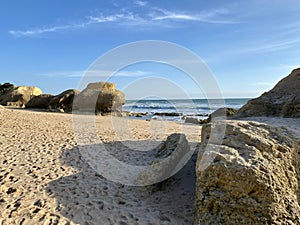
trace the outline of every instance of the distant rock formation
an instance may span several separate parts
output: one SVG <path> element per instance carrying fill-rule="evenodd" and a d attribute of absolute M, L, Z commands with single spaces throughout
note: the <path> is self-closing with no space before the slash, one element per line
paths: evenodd
<path fill-rule="evenodd" d="M 96 113 L 101 113 L 122 112 L 122 105 L 125 104 L 125 95 L 121 91 L 117 90 L 115 84 L 107 82 L 99 82 L 97 83 L 90 83 L 80 94 L 80 91 L 73 89 L 67 90 L 55 96 L 48 94 L 42 94 L 42 92 L 39 88 L 30 86 L 14 86 L 13 84 L 7 83 L 0 85 L 0 105 L 8 106 L 32 108 L 45 109 L 52 111 L 69 112 L 71 113 L 74 105 L 76 110 L 85 111 L 92 111 Z M 75 102 L 74 100 L 75 96 L 77 96 Z"/>
<path fill-rule="evenodd" d="M 50 94 L 43 94 L 36 96 L 32 97 L 30 101 L 26 104 L 25 108 L 33 108 L 46 109 L 51 111 L 64 112 L 72 112 L 72 108 L 74 96 L 80 92 L 80 91 L 72 89 L 69 89 L 55 96 L 54 96 Z"/>
<path fill-rule="evenodd" d="M 66 112 L 72 112 L 73 101 L 75 96 L 76 95 L 80 93 L 80 91 L 73 89 L 69 89 L 51 98 L 48 105 L 48 109 L 57 111 Z"/>
<path fill-rule="evenodd" d="M 49 94 L 40 94 L 42 95 L 34 96 L 32 97 L 30 101 L 26 104 L 25 108 L 34 108 L 47 109 L 49 105 L 50 100 L 54 97 L 53 95 Z"/>
<path fill-rule="evenodd" d="M 300 68 L 299 68 L 292 71 L 290 75 L 281 80 L 271 91 L 265 93 L 258 98 L 251 100 L 236 113 L 235 117 L 244 117 L 267 116 L 278 116 L 296 118 L 300 118 Z"/>
<path fill-rule="evenodd" d="M 241 224 L 245 225 L 260 224 L 286 224 L 295 225 L 300 223 L 300 207 L 299 203 L 300 195 L 299 187 L 300 163 L 300 145 L 288 137 L 285 130 L 256 122 L 229 120 L 231 121 L 217 121 L 203 126 L 202 135 L 202 141 L 198 156 L 196 172 L 197 173 L 196 196 L 196 207 L 195 224 L 208 225 L 216 225 L 223 224 L 232 225 Z M 226 125 L 225 137 L 221 139 L 221 143 L 216 142 L 212 137 L 212 126 L 217 130 Z M 207 167 L 203 168 L 206 159 L 211 159 L 211 163 L 207 163 Z"/>
<path fill-rule="evenodd" d="M 15 87 L 13 84 L 9 83 L 3 83 L 5 84 L 0 84 L 0 96 L 4 95 L 5 94 L 13 88 Z"/>
<path fill-rule="evenodd" d="M 112 83 L 106 82 L 100 82 L 96 83 L 91 83 L 79 94 L 75 97 L 73 106 L 74 110 L 86 112 L 92 112 L 106 114 L 104 113 L 118 112 L 122 112 L 122 105 L 125 104 L 125 94 L 120 91 L 116 89 L 116 85 Z"/>
<path fill-rule="evenodd" d="M 220 108 L 215 111 L 211 114 L 209 115 L 208 122 L 209 124 L 211 121 L 218 120 L 223 120 L 229 118 L 231 118 L 237 111 L 236 109 L 225 107 L 221 108 Z"/>
<path fill-rule="evenodd" d="M 198 125 L 202 123 L 202 120 L 196 119 L 198 118 L 190 117 L 185 117 L 184 120 L 185 123 L 196 124 Z"/>
<path fill-rule="evenodd" d="M 208 118 L 200 121 L 200 124 L 205 124 L 210 123 L 217 120 L 223 120 L 228 118 L 232 118 L 235 114 L 237 111 L 236 109 L 225 107 L 223 107 L 218 109 L 209 115 Z"/>
<path fill-rule="evenodd" d="M 39 88 L 32 86 L 12 86 L 2 89 L 4 94 L 0 95 L 0 104 L 6 106 L 21 107 L 25 107 L 26 104 L 30 101 L 33 96 L 36 96 L 42 94 L 41 88 L 40 90 Z"/>

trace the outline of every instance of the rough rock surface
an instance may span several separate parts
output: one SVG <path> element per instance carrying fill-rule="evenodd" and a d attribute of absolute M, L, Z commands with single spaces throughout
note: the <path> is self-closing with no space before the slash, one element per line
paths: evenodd
<path fill-rule="evenodd" d="M 5 84 L 0 84 L 0 96 L 4 95 L 5 94 L 13 88 L 15 87 L 13 84 L 9 83 L 3 83 Z"/>
<path fill-rule="evenodd" d="M 76 95 L 80 93 L 80 91 L 72 89 L 69 89 L 51 98 L 51 99 L 48 106 L 49 109 L 52 110 L 66 112 L 72 112 L 73 101 L 75 96 Z"/>
<path fill-rule="evenodd" d="M 100 113 L 121 112 L 122 110 L 122 105 L 125 104 L 125 95 L 120 91 L 116 89 L 116 85 L 112 83 L 106 82 L 99 82 L 97 83 L 92 83 L 88 84 L 87 88 L 83 90 L 80 94 L 76 95 L 74 102 L 74 106 L 73 106 L 75 110 L 83 111 Z"/>
<path fill-rule="evenodd" d="M 167 140 L 160 145 L 156 151 L 155 160 L 153 160 L 151 164 L 146 170 L 142 171 L 138 179 L 138 185 L 151 184 L 158 183 L 167 179 L 174 175 L 182 165 L 181 163 L 185 164 L 186 162 L 185 157 L 189 156 L 190 151 L 190 147 L 187 140 L 185 134 L 175 133 L 168 136 Z"/>
<path fill-rule="evenodd" d="M 49 105 L 50 101 L 54 96 L 50 94 L 40 94 L 42 95 L 35 96 L 34 95 L 28 103 L 27 103 L 25 107 L 28 108 L 36 108 L 47 109 Z"/>
<path fill-rule="evenodd" d="M 197 174 L 196 209 L 195 224 L 210 225 L 224 224 L 228 225 L 245 224 L 286 224 L 293 225 L 300 224 L 300 210 L 299 201 L 300 197 L 299 186 L 299 155 L 300 151 L 299 144 L 289 138 L 287 131 L 280 128 L 276 128 L 262 123 L 245 121 L 218 121 L 203 126 L 202 135 L 202 143 L 199 151 L 196 170 Z M 215 136 L 213 132 L 211 133 L 212 128 L 223 127 L 226 122 L 225 135 L 218 144 L 218 138 L 209 138 Z M 211 163 L 204 167 L 205 161 L 211 159 Z"/>
<path fill-rule="evenodd" d="M 22 107 L 26 105 L 30 100 L 33 96 L 41 95 L 42 93 L 41 89 L 38 88 L 33 86 L 17 86 L 19 87 L 14 87 L 12 88 L 6 93 L 0 96 L 0 104 L 2 105 L 9 106 L 13 106 Z"/>
<path fill-rule="evenodd" d="M 270 91 L 265 93 L 258 98 L 251 100 L 243 107 L 236 113 L 235 117 L 240 117 L 263 116 L 280 116 L 294 118 L 299 118 L 300 116 L 300 68 L 293 70 L 291 74 L 283 79 Z"/>
<path fill-rule="evenodd" d="M 198 124 L 202 123 L 201 122 L 199 119 L 192 117 L 186 117 L 185 119 L 185 123 Z"/>
<path fill-rule="evenodd" d="M 209 124 L 211 121 L 218 120 L 223 120 L 229 117 L 232 117 L 237 111 L 236 109 L 225 107 L 221 108 L 220 108 L 215 111 L 211 114 L 209 115 L 208 122 Z"/>

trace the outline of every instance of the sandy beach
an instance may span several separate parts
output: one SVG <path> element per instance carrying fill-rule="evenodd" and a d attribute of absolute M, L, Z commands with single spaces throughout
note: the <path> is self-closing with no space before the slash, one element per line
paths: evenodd
<path fill-rule="evenodd" d="M 148 187 L 141 187 L 127 186 L 109 181 L 94 171 L 82 158 L 77 146 L 72 125 L 72 114 L 54 113 L 5 108 L 0 107 L 0 162 L 1 166 L 0 175 L 1 188 L 0 197 L 0 224 L 6 225 L 15 224 L 116 224 L 193 224 L 194 214 L 195 186 L 195 169 L 196 153 L 185 167 L 170 180 L 168 185 L 151 194 Z M 123 137 L 116 135 L 115 126 L 110 116 L 97 116 L 96 123 L 98 134 L 101 139 L 118 159 L 139 164 L 139 158 L 128 152 L 126 145 L 121 145 L 120 141 L 132 141 L 147 149 L 148 144 L 154 141 L 159 143 L 172 133 L 184 131 L 189 142 L 193 145 L 200 141 L 200 134 L 201 126 L 189 125 L 181 125 L 174 122 L 131 120 L 126 120 L 132 140 L 128 140 L 128 134 Z M 164 128 L 163 132 L 153 132 L 157 127 Z"/>

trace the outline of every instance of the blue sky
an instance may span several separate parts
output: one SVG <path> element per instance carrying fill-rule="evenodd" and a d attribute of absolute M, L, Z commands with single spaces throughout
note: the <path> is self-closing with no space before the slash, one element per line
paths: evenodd
<path fill-rule="evenodd" d="M 300 66 L 300 7 L 299 0 L 251 0 L 247 1 L 235 0 L 211 1 L 197 0 L 149 1 L 133 0 L 103 1 L 89 0 L 84 1 L 32 0 L 25 1 L 9 0 L 2 0 L 0 4 L 0 71 L 2 83 L 7 81 L 20 85 L 34 85 L 40 87 L 44 93 L 56 94 L 66 89 L 78 87 L 80 80 L 84 73 L 97 58 L 113 48 L 130 42 L 146 40 L 160 40 L 176 43 L 196 53 L 207 65 L 215 76 L 224 97 L 255 97 L 272 88 L 276 83 L 293 69 Z M 193 97 L 203 97 L 195 85 L 188 79 L 184 79 L 182 72 L 168 66 L 155 63 L 141 63 L 126 67 L 111 79 L 120 89 L 124 90 L 128 98 L 139 98 L 147 95 L 150 88 L 140 87 L 134 92 L 126 89 L 129 83 L 151 76 L 160 76 L 179 84 Z M 160 88 L 162 95 L 165 90 L 167 97 L 181 98 L 176 95 L 176 90 Z"/>

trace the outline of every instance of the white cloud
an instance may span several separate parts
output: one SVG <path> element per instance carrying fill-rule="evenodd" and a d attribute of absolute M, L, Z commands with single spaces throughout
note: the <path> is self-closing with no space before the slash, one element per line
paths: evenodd
<path fill-rule="evenodd" d="M 44 33 L 55 32 L 61 30 L 65 30 L 73 28 L 77 28 L 76 27 L 75 25 L 66 25 L 62 26 L 55 26 L 47 28 L 40 28 L 28 30 L 10 30 L 9 33 L 14 36 L 16 37 L 25 36 L 34 36 L 39 35 Z"/>
<path fill-rule="evenodd" d="M 78 29 L 87 27 L 90 24 L 94 22 L 91 19 L 87 21 L 82 23 L 77 23 L 65 25 L 56 26 L 39 28 L 26 30 L 10 30 L 9 33 L 14 36 L 17 37 L 25 36 L 30 37 L 38 36 L 45 33 L 50 33 L 67 30 Z M 102 22 L 106 22 L 108 21 L 104 21 Z"/>
<path fill-rule="evenodd" d="M 143 1 L 138 0 L 133 3 L 135 4 L 142 7 L 147 5 L 149 3 L 145 1 Z"/>
<path fill-rule="evenodd" d="M 76 77 L 81 77 L 83 76 L 85 71 L 56 71 L 54 72 L 40 73 L 36 74 L 37 76 L 54 77 L 71 77 L 69 78 Z"/>
<path fill-rule="evenodd" d="M 111 73 L 113 77 L 136 77 L 153 75 L 153 73 L 149 71 L 134 70 L 130 71 L 130 70 L 110 71 L 105 71 L 97 70 L 93 71 L 76 70 L 72 71 L 59 71 L 43 73 L 35 74 L 39 76 L 54 77 L 63 77 L 76 78 L 80 78 L 84 76 L 93 77 L 108 77 Z"/>
<path fill-rule="evenodd" d="M 85 21 L 81 23 L 77 23 L 66 25 L 56 26 L 26 30 L 10 30 L 9 33 L 15 37 L 19 37 L 23 36 L 32 37 L 40 35 L 44 33 L 49 33 L 67 30 L 74 29 L 84 28 L 89 26 L 90 25 L 94 24 L 109 23 L 118 23 L 121 25 L 128 25 L 132 26 L 140 24 L 145 22 L 146 20 L 131 12 L 124 12 L 126 13 L 111 14 L 113 15 L 103 16 L 104 15 L 96 16 L 88 16 Z"/>
<path fill-rule="evenodd" d="M 23 30 L 10 30 L 9 32 L 12 36 L 19 37 L 25 36 L 28 37 L 33 37 L 41 35 L 45 33 L 50 33 L 75 29 L 82 29 L 92 25 L 99 24 L 110 23 L 115 25 L 132 27 L 141 26 L 142 28 L 147 27 L 171 27 L 178 22 L 182 22 L 195 21 L 205 23 L 217 23 L 224 24 L 237 23 L 234 21 L 223 19 L 221 18 L 230 12 L 223 10 L 215 10 L 211 11 L 203 12 L 199 14 L 195 14 L 183 12 L 178 12 L 166 10 L 161 8 L 153 7 L 146 7 L 147 12 L 135 12 L 123 9 L 118 13 L 114 13 L 107 15 L 99 15 L 87 16 L 82 22 L 70 24 L 50 26 L 45 26 L 33 29 Z M 142 6 L 146 6 L 147 2 L 143 1 L 137 1 L 134 3 Z M 158 20 L 161 23 L 157 23 Z"/>
<path fill-rule="evenodd" d="M 189 15 L 181 14 L 177 14 L 173 13 L 168 15 L 158 16 L 154 17 L 153 20 L 165 20 L 169 19 L 173 20 L 171 19 L 178 20 L 197 20 L 197 18 L 193 16 Z"/>
<path fill-rule="evenodd" d="M 230 13 L 226 10 L 216 10 L 203 12 L 198 14 L 194 14 L 182 12 L 174 12 L 166 10 L 159 8 L 152 8 L 156 10 L 156 12 L 152 13 L 151 16 L 153 20 L 161 20 L 190 21 L 196 21 L 206 23 L 213 23 L 228 24 L 237 23 L 236 21 L 221 19 L 220 18 L 220 17 Z"/>
<path fill-rule="evenodd" d="M 292 40 L 288 40 L 276 41 L 269 43 L 262 44 L 255 47 L 249 48 L 245 48 L 244 51 L 249 52 L 255 53 L 266 52 L 271 52 L 278 51 L 284 49 L 290 48 L 292 47 L 300 41 L 299 39 L 294 39 Z"/>

